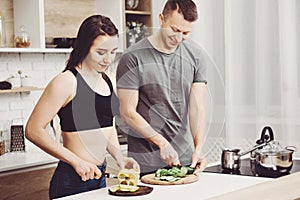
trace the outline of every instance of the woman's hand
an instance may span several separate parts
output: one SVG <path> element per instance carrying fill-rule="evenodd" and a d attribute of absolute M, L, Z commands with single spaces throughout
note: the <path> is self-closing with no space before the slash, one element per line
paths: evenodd
<path fill-rule="evenodd" d="M 118 163 L 120 168 L 123 169 L 134 169 L 139 172 L 140 172 L 140 167 L 136 160 L 132 159 L 134 158 L 128 157 L 124 157 L 123 160 Z"/>
<path fill-rule="evenodd" d="M 86 181 L 90 179 L 99 179 L 102 175 L 102 173 L 97 166 L 97 165 L 87 162 L 82 160 L 82 161 L 76 163 L 75 166 L 73 166 L 75 170 L 79 175 L 81 177 L 82 181 Z"/>

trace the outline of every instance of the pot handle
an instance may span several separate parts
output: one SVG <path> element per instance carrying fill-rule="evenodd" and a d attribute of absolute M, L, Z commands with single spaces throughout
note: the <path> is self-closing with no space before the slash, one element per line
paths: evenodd
<path fill-rule="evenodd" d="M 295 152 L 297 150 L 296 146 L 286 146 L 285 149 L 288 150 Z"/>
<path fill-rule="evenodd" d="M 261 144 L 266 142 L 269 141 L 273 141 L 274 139 L 274 134 L 272 128 L 269 126 L 265 126 L 267 127 L 264 127 L 261 134 L 261 138 L 255 142 L 258 144 Z M 268 130 L 269 135 L 266 135 L 266 131 Z"/>

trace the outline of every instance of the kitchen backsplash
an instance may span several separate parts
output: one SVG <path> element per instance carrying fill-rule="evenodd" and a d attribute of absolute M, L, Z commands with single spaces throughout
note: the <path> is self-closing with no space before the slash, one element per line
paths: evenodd
<path fill-rule="evenodd" d="M 63 70 L 65 66 L 66 61 L 69 57 L 69 53 L 0 53 L 0 81 L 3 81 L 12 76 L 19 76 L 18 70 L 22 70 L 22 76 L 26 76 L 31 77 L 32 86 L 43 88 L 48 84 L 48 82 Z M 39 91 L 32 91 L 29 93 L 10 93 L 0 94 L 0 123 L 7 121 L 18 120 L 18 121 L 22 120 L 25 125 L 31 112 L 35 104 L 43 91 L 41 90 Z"/>

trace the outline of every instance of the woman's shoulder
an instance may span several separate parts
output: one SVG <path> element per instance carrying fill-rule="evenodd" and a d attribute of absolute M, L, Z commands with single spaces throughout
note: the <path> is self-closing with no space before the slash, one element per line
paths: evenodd
<path fill-rule="evenodd" d="M 76 78 L 73 74 L 73 73 L 67 70 L 67 71 L 60 73 L 53 78 L 51 82 L 53 83 L 51 84 L 57 85 L 63 86 L 61 85 L 63 85 L 67 87 L 72 85 L 76 84 Z"/>
<path fill-rule="evenodd" d="M 46 88 L 48 90 L 52 91 L 56 93 L 64 93 L 68 95 L 73 94 L 76 89 L 77 84 L 76 77 L 70 71 L 66 71 L 61 73 L 60 73 L 53 78 L 49 83 Z"/>

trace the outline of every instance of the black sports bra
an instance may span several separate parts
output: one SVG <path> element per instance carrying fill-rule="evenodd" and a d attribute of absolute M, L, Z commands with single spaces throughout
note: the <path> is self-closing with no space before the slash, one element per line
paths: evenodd
<path fill-rule="evenodd" d="M 77 85 L 76 94 L 72 100 L 65 106 L 60 109 L 58 113 L 60 120 L 61 130 L 66 132 L 70 132 L 95 129 L 112 126 L 113 125 L 112 102 L 113 87 L 111 82 L 108 76 L 103 73 L 102 76 L 108 85 L 110 89 L 111 94 L 108 96 L 103 96 L 96 93 L 92 90 L 75 68 L 69 70 L 73 73 L 77 80 Z"/>

